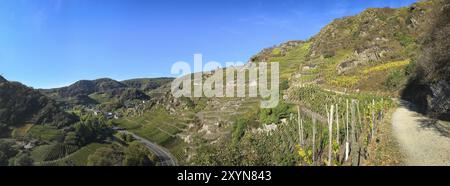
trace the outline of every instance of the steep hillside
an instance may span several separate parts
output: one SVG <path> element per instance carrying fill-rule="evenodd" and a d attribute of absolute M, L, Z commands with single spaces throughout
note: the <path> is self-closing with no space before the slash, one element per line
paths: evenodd
<path fill-rule="evenodd" d="M 27 123 L 40 124 L 47 124 L 59 127 L 66 126 L 74 122 L 76 118 L 59 109 L 58 105 L 54 101 L 43 95 L 39 92 L 17 82 L 10 82 L 0 76 L 0 123 L 3 123 L 9 126 L 20 126 Z"/>
<path fill-rule="evenodd" d="M 394 93 L 398 91 L 405 84 L 407 77 L 420 49 L 421 39 L 425 33 L 425 26 L 430 19 L 431 10 L 436 1 L 422 1 L 410 6 L 396 9 L 390 8 L 370 8 L 357 15 L 337 19 L 323 28 L 318 34 L 306 41 L 290 41 L 277 46 L 265 49 L 251 59 L 251 62 L 281 62 L 282 78 L 290 73 L 290 86 L 307 83 L 317 83 L 327 87 L 343 91 L 348 90 L 380 91 Z"/>
<path fill-rule="evenodd" d="M 413 101 L 419 106 L 420 111 L 431 116 L 448 121 L 450 120 L 450 51 L 450 1 L 446 0 L 441 0 L 433 6 L 430 22 L 426 26 L 427 31 L 423 39 L 423 45 L 421 49 L 421 55 L 418 60 L 418 63 L 413 75 L 410 79 L 407 86 L 402 94 L 403 98 Z"/>
<path fill-rule="evenodd" d="M 427 34 L 427 26 L 432 18 L 432 8 L 439 5 L 437 0 L 421 1 L 410 6 L 396 9 L 390 8 L 373 8 L 365 10 L 360 14 L 335 20 L 320 31 L 317 35 L 306 41 L 291 41 L 265 49 L 250 59 L 250 63 L 267 62 L 280 62 L 281 89 L 288 89 L 283 92 L 283 100 L 278 108 L 270 109 L 256 109 L 256 112 L 245 116 L 245 120 L 233 121 L 234 126 L 219 132 L 229 134 L 213 145 L 204 145 L 200 141 L 192 164 L 211 165 L 324 165 L 329 163 L 336 165 L 351 165 L 370 164 L 376 157 L 389 156 L 385 154 L 380 155 L 379 152 L 384 152 L 380 144 L 388 143 L 379 129 L 374 129 L 374 121 L 380 128 L 389 129 L 390 124 L 384 116 L 389 114 L 395 106 L 391 98 L 397 97 L 411 75 L 415 64 L 420 55 L 423 39 Z M 332 141 L 334 162 L 330 162 L 323 150 L 328 149 L 328 139 L 320 137 L 319 142 L 327 145 L 319 147 L 312 145 L 311 128 L 315 120 L 322 130 L 321 125 L 325 124 L 330 105 L 340 108 L 336 113 L 343 124 L 345 116 L 352 118 L 359 117 L 359 121 L 352 120 L 361 127 L 357 129 L 359 134 L 350 140 L 350 161 L 342 159 L 345 146 L 338 138 L 345 139 L 345 133 L 340 129 L 335 131 L 338 141 Z M 205 112 L 206 109 L 219 105 L 217 110 L 232 110 L 221 106 L 228 102 L 234 103 L 230 100 L 210 101 L 198 113 L 200 124 L 210 120 L 218 123 L 216 126 L 212 125 L 204 130 L 222 126 L 216 116 L 223 114 Z M 297 117 L 302 120 L 307 127 L 305 142 L 297 136 L 301 133 Z M 320 135 L 330 135 L 328 130 L 319 131 Z M 218 135 L 215 130 L 210 130 L 209 136 Z M 447 54 L 449 49 L 444 47 L 440 51 Z M 440 98 L 448 98 L 441 90 Z M 353 113 L 345 111 L 346 105 Z M 376 162 L 385 162 L 390 160 L 382 159 Z M 347 126 L 352 130 L 357 126 Z M 394 145 L 387 148 L 397 149 Z M 316 160 L 311 161 L 315 153 Z M 391 157 L 393 163 L 397 157 Z M 293 111 L 297 105 L 299 110 Z M 268 151 L 267 146 L 273 147 Z M 359 149 L 357 155 L 355 149 Z"/>

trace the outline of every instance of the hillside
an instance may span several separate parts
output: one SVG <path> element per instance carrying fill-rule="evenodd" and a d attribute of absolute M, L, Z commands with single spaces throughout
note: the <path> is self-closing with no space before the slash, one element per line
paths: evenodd
<path fill-rule="evenodd" d="M 171 92 L 172 78 L 143 78 L 118 81 L 112 79 L 82 80 L 66 87 L 36 91 L 17 82 L 9 82 L 0 75 L 0 135 L 19 141 L 29 142 L 37 138 L 40 144 L 30 150 L 24 150 L 25 143 L 19 148 L 41 165 L 147 165 L 154 161 L 144 147 L 138 145 L 137 136 L 169 150 L 181 165 L 216 165 L 227 166 L 243 165 L 286 166 L 398 165 L 403 163 L 400 150 L 395 140 L 393 128 L 400 127 L 410 129 L 406 121 L 432 129 L 436 127 L 413 118 L 419 118 L 397 100 L 406 99 L 415 103 L 421 112 L 437 119 L 450 120 L 450 51 L 450 0 L 431 0 L 417 2 L 410 6 L 399 8 L 370 8 L 357 15 L 336 19 L 326 26 L 317 34 L 306 41 L 294 40 L 264 49 L 250 59 L 248 63 L 280 62 L 280 104 L 274 108 L 260 108 L 261 97 L 174 97 Z M 401 134 L 406 139 L 422 135 L 418 126 L 413 135 L 408 132 Z M 203 81 L 215 73 L 211 71 L 203 73 Z M 438 122 L 441 128 L 450 128 L 447 122 Z M 245 71 L 248 64 L 242 67 L 228 67 Z M 412 141 L 421 139 L 407 140 L 409 147 L 415 147 Z M 413 152 L 424 152 L 422 148 L 416 147 Z M 140 155 L 134 162 L 126 159 Z M 72 116 L 59 108 L 63 108 L 77 116 Z M 439 140 L 447 144 L 445 136 Z M 124 131 L 116 133 L 113 129 Z M 437 150 L 443 146 L 436 145 Z"/>
<path fill-rule="evenodd" d="M 148 100 L 150 97 L 144 93 L 154 89 L 174 80 L 170 78 L 149 78 L 126 80 L 121 82 L 107 78 L 101 78 L 103 79 L 89 80 L 82 80 L 66 87 L 43 90 L 39 90 L 43 93 L 59 101 L 73 105 L 94 105 L 107 102 L 123 102 L 129 100 Z"/>
<path fill-rule="evenodd" d="M 172 82 L 175 79 L 173 78 L 137 78 L 139 79 L 135 79 L 125 80 L 121 82 L 131 88 L 134 88 L 145 92 L 148 91 L 153 90 L 165 84 Z"/>
<path fill-rule="evenodd" d="M 414 74 L 410 78 L 406 87 L 402 94 L 402 98 L 415 102 L 418 106 L 421 112 L 439 119 L 450 121 L 450 63 L 449 65 L 450 57 L 450 1 L 446 0 L 440 1 L 440 3 L 435 5 L 432 10 L 431 21 L 426 26 L 426 33 L 423 39 L 423 45 L 421 48 L 421 54 L 418 59 L 417 66 L 414 70 Z"/>
<path fill-rule="evenodd" d="M 324 86 L 341 90 L 348 89 L 370 91 L 378 91 L 395 93 L 406 83 L 409 68 L 416 59 L 420 49 L 420 41 L 425 33 L 424 25 L 430 20 L 430 11 L 435 1 L 424 1 L 405 7 L 396 9 L 390 8 L 370 8 L 357 15 L 337 19 L 326 26 L 316 35 L 306 41 L 289 41 L 278 46 L 265 49 L 260 53 L 252 57 L 251 61 L 255 62 L 264 61 L 277 61 L 281 63 L 290 63 L 287 68 L 296 68 L 291 71 L 290 85 L 308 82 L 318 83 Z M 303 59 L 291 60 L 284 58 L 291 56 L 299 55 L 302 47 L 307 53 Z"/>
<path fill-rule="evenodd" d="M 390 100 L 399 97 L 409 78 L 414 75 L 415 65 L 420 57 L 426 39 L 429 22 L 433 21 L 433 8 L 441 5 L 439 1 L 421 1 L 410 6 L 396 9 L 390 8 L 370 8 L 357 15 L 338 19 L 327 25 L 316 35 L 306 41 L 291 41 L 272 47 L 264 49 L 250 59 L 250 63 L 267 62 L 280 62 L 281 87 L 288 87 L 283 93 L 284 103 L 273 109 L 257 109 L 256 113 L 245 116 L 242 121 L 237 120 L 233 122 L 235 126 L 229 129 L 231 134 L 215 144 L 197 149 L 198 156 L 193 159 L 194 164 L 213 165 L 321 165 L 328 164 L 329 160 L 323 150 L 329 150 L 328 141 L 323 135 L 331 135 L 322 125 L 327 123 L 327 115 L 331 105 L 339 108 L 338 118 L 344 118 L 339 122 L 348 125 L 350 119 L 353 126 L 347 126 L 355 138 L 349 140 L 351 154 L 348 161 L 342 159 L 345 145 L 340 139 L 348 138 L 342 128 L 333 130 L 336 134 L 332 142 L 333 162 L 330 164 L 341 165 L 398 164 L 401 160 L 393 137 L 389 136 L 391 123 L 387 119 L 395 107 L 395 103 Z M 319 124 L 321 138 L 316 140 L 323 146 L 314 148 L 311 129 L 315 119 Z M 449 98 L 444 85 L 437 97 L 441 100 Z M 448 73 L 448 63 L 442 61 L 440 72 Z M 299 119 L 308 127 L 307 131 L 300 131 Z M 259 142 L 275 148 L 269 152 L 266 146 L 255 145 Z M 267 136 L 254 131 L 272 131 Z M 441 53 L 448 54 L 448 48 L 439 48 Z M 304 132 L 307 139 L 299 139 L 299 135 Z M 440 107 L 448 108 L 448 103 L 444 101 Z M 443 39 L 449 32 L 440 31 Z M 200 118 L 201 124 L 208 118 Z M 311 162 L 311 157 L 315 155 L 316 160 Z M 447 20 L 446 16 L 437 16 Z M 439 24 L 446 22 L 440 19 Z M 218 135 L 213 131 L 210 135 Z M 444 79 L 441 74 L 438 79 Z M 448 116 L 448 111 L 442 115 Z M 208 104 L 205 108 L 213 107 Z M 354 154 L 357 148 L 358 154 Z"/>
<path fill-rule="evenodd" d="M 4 123 L 8 126 L 20 126 L 28 123 L 54 125 L 52 126 L 63 127 L 69 125 L 75 121 L 75 117 L 66 113 L 59 108 L 56 102 L 43 95 L 39 92 L 17 82 L 10 82 L 0 76 L 0 123 Z"/>

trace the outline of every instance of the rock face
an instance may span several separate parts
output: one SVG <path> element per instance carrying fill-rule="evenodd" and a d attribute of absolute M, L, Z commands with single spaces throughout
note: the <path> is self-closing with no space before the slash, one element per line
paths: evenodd
<path fill-rule="evenodd" d="M 432 16 L 427 27 L 427 31 L 423 38 L 424 43 L 422 47 L 421 55 L 418 60 L 415 75 L 410 79 L 408 84 L 402 94 L 403 98 L 413 102 L 419 107 L 420 111 L 430 116 L 440 119 L 450 121 L 450 38 L 450 0 L 440 0 L 434 7 L 431 11 Z"/>
<path fill-rule="evenodd" d="M 363 65 L 367 65 L 371 62 L 374 62 L 381 61 L 385 55 L 388 51 L 387 49 L 381 49 L 378 47 L 372 47 L 374 48 L 367 49 L 361 52 L 355 51 L 352 57 L 351 57 L 340 64 L 339 65 L 337 71 L 338 69 L 338 74 L 341 74 L 355 67 Z"/>
<path fill-rule="evenodd" d="M 444 81 L 445 80 L 442 80 L 438 82 L 438 83 L 430 85 L 431 94 L 427 97 L 427 104 L 429 108 L 428 111 L 430 115 L 436 118 L 437 118 L 445 120 L 450 121 L 450 87 L 449 83 Z"/>

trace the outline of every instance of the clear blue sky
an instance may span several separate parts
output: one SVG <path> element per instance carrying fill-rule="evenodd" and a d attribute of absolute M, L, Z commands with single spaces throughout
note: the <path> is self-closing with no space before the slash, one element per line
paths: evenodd
<path fill-rule="evenodd" d="M 221 62 L 234 61 L 245 61 L 262 49 L 285 41 L 307 39 L 315 34 L 324 26 L 336 18 L 356 14 L 369 7 L 394 7 L 407 6 L 416 0 L 318 0 L 312 1 L 290 0 L 145 0 L 1 0 L 0 9 L 0 74 L 10 80 L 19 81 L 29 86 L 40 88 L 60 87 L 82 79 L 92 79 L 107 77 L 120 80 L 139 77 L 149 77 L 170 76 L 171 65 L 178 60 L 193 62 L 193 53 L 202 53 L 205 61 L 213 60 Z"/>

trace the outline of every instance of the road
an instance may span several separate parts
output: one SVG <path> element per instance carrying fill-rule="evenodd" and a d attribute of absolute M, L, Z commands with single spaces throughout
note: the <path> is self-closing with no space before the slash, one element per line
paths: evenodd
<path fill-rule="evenodd" d="M 400 149 L 406 156 L 405 164 L 409 166 L 446 166 L 450 165 L 450 138 L 445 128 L 449 125 L 440 125 L 440 121 L 430 119 L 414 111 L 414 106 L 410 103 L 405 101 L 401 101 L 400 106 L 393 115 L 392 120 L 394 136 L 396 137 L 400 145 Z"/>
<path fill-rule="evenodd" d="M 178 166 L 176 158 L 167 150 L 164 148 L 150 141 L 135 134 L 128 131 L 118 131 L 119 133 L 123 133 L 128 134 L 132 136 L 150 149 L 157 157 L 160 161 L 160 165 L 163 166 Z"/>

